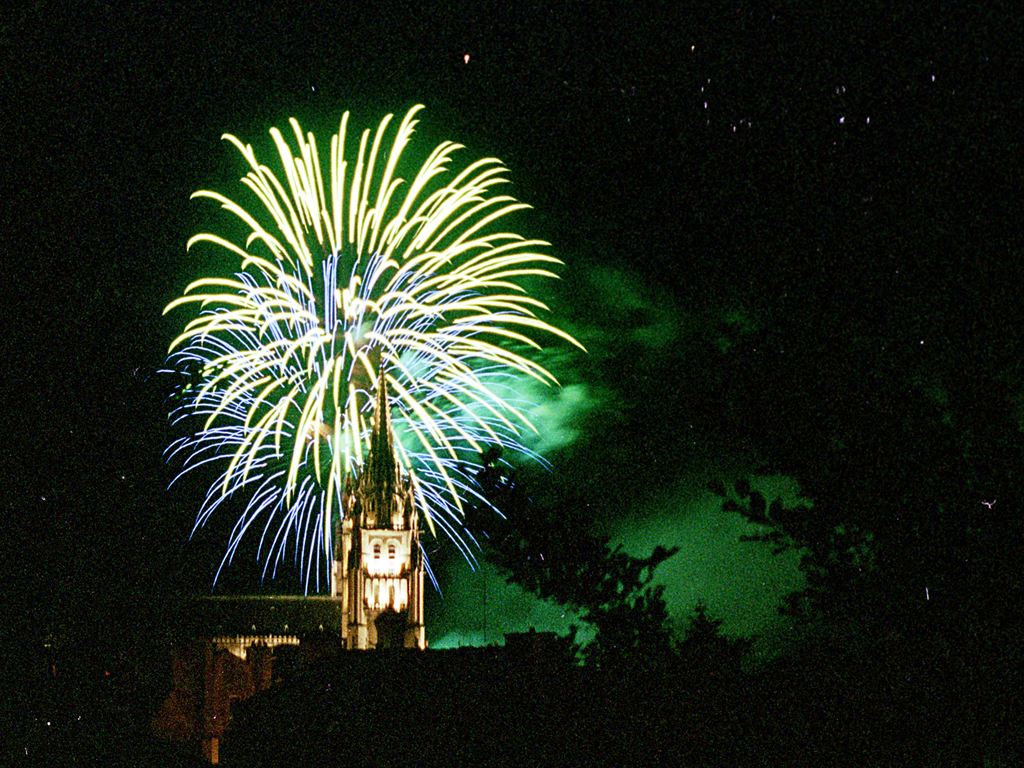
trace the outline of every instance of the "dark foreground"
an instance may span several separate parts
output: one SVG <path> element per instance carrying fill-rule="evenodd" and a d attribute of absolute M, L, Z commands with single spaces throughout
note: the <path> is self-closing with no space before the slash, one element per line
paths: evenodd
<path fill-rule="evenodd" d="M 1017 765 L 1024 754 L 1018 737 L 1020 668 L 976 669 L 943 666 L 942 654 L 890 655 L 881 639 L 874 648 L 815 649 L 762 667 L 754 674 L 702 668 L 651 672 L 601 672 L 568 665 L 562 657 L 494 648 L 417 652 L 382 651 L 340 655 L 285 674 L 269 689 L 232 706 L 232 721 L 218 754 L 227 766 L 748 766 Z M 12 697 L 2 713 L 8 736 L 2 755 L 4 765 L 91 766 L 202 766 L 196 745 L 161 742 L 152 736 L 148 720 L 167 695 L 168 675 L 147 681 L 135 662 L 133 672 L 77 678 L 42 667 L 23 697 Z"/>

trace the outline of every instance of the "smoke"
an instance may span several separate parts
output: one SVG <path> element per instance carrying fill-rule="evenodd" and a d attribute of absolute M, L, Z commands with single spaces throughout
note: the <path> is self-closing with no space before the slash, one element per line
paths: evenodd
<path fill-rule="evenodd" d="M 704 601 L 711 616 L 723 619 L 722 632 L 734 637 L 762 636 L 762 649 L 789 626 L 777 611 L 783 595 L 802 587 L 798 551 L 773 557 L 768 546 L 738 539 L 757 530 L 737 514 L 721 512 L 721 500 L 703 489 L 709 478 L 747 475 L 753 458 L 715 446 L 712 438 L 692 432 L 693 414 L 700 404 L 675 395 L 686 376 L 700 376 L 699 325 L 663 291 L 621 271 L 604 266 L 578 271 L 563 283 L 563 292 L 552 302 L 560 324 L 588 348 L 587 354 L 568 347 L 545 351 L 539 360 L 563 385 L 549 388 L 524 379 L 519 395 L 532 404 L 527 414 L 538 431 L 523 442 L 550 462 L 550 473 L 538 479 L 553 486 L 572 486 L 588 506 L 598 527 L 633 555 L 647 555 L 657 545 L 681 549 L 657 570 L 656 583 L 663 584 L 671 615 L 681 630 L 697 601 Z M 486 563 L 475 572 L 468 563 L 452 558 L 444 568 L 445 598 L 436 605 L 431 644 L 435 647 L 500 642 L 504 633 L 535 629 L 565 633 L 577 617 L 508 584 Z M 791 503 L 798 490 L 781 477 L 753 482 L 770 500 L 779 495 Z"/>
<path fill-rule="evenodd" d="M 664 596 L 673 620 L 683 629 L 687 617 L 699 601 L 704 602 L 710 615 L 723 620 L 722 632 L 733 637 L 761 637 L 769 647 L 789 626 L 789 621 L 777 613 L 782 597 L 804 586 L 803 576 L 798 569 L 801 553 L 796 550 L 773 556 L 771 548 L 758 542 L 742 542 L 739 537 L 759 532 L 759 527 L 751 524 L 738 514 L 721 512 L 721 499 L 707 491 L 680 489 L 655 502 L 655 511 L 646 517 L 621 525 L 612 537 L 633 555 L 647 554 L 655 545 L 678 546 L 681 550 L 658 569 L 655 582 L 665 586 Z M 790 505 L 799 499 L 798 491 L 785 477 L 754 478 L 750 484 L 770 499 L 780 496 Z"/>
<path fill-rule="evenodd" d="M 533 629 L 565 635 L 573 623 L 579 623 L 579 617 L 573 612 L 549 602 L 540 600 L 516 585 L 507 584 L 493 566 L 482 561 L 474 572 L 465 560 L 452 558 L 446 573 L 447 587 L 444 598 L 434 604 L 436 615 L 428 620 L 429 646 L 433 648 L 449 648 L 470 645 L 502 644 L 506 633 L 525 632 Z"/>
<path fill-rule="evenodd" d="M 659 567 L 654 583 L 665 586 L 664 596 L 677 631 L 683 633 L 689 615 L 699 601 L 704 602 L 711 617 L 723 619 L 722 632 L 728 636 L 760 638 L 754 649 L 769 654 L 790 623 L 777 612 L 783 596 L 803 586 L 803 577 L 798 568 L 800 551 L 772 555 L 770 548 L 755 542 L 740 542 L 740 537 L 758 530 L 736 513 L 721 512 L 721 499 L 708 492 L 680 489 L 656 501 L 657 509 L 643 518 L 620 519 L 612 534 L 612 543 L 637 556 L 648 555 L 655 546 L 679 547 L 679 552 Z M 579 624 L 579 616 L 506 582 L 493 566 L 482 562 L 475 572 L 463 559 L 451 558 L 444 575 L 445 597 L 436 604 L 430 623 L 432 648 L 501 643 L 505 633 L 535 629 L 565 634 L 573 623 Z M 751 484 L 771 499 L 780 494 L 788 504 L 797 501 L 797 491 L 783 478 L 761 478 Z"/>

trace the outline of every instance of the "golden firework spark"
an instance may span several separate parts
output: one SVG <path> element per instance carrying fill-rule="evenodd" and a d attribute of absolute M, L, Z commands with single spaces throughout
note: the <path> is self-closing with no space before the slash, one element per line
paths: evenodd
<path fill-rule="evenodd" d="M 455 174 L 449 167 L 461 145 L 443 141 L 407 180 L 398 175 L 422 105 L 408 111 L 384 151 L 393 115 L 384 118 L 375 132 L 364 130 L 354 156 L 346 155 L 347 111 L 331 141 L 326 178 L 315 138 L 292 119 L 294 145 L 273 127 L 282 175 L 259 162 L 253 147 L 225 134 L 250 166 L 242 182 L 260 203 L 254 213 L 216 191 L 198 191 L 192 197 L 213 199 L 249 230 L 242 243 L 209 232 L 192 237 L 187 247 L 206 242 L 234 254 L 241 264 L 233 276 L 196 279 L 164 312 L 193 303 L 201 310 L 171 345 L 169 361 L 173 370 L 190 370 L 199 377 L 175 414 L 182 419 L 199 417 L 194 431 L 171 446 L 171 453 L 184 455 L 183 474 L 209 462 L 223 467 L 197 516 L 197 528 L 228 498 L 243 493 L 248 505 L 237 521 L 222 566 L 230 561 L 244 534 L 262 518 L 261 550 L 280 558 L 293 535 L 307 584 L 330 555 L 331 519 L 340 513 L 339 499 L 347 475 L 358 472 L 367 450 L 376 391 L 383 375 L 390 393 L 397 450 L 431 526 L 440 526 L 472 561 L 472 535 L 461 526 L 463 497 L 470 492 L 474 460 L 486 445 L 526 451 L 517 437 L 531 426 L 514 391 L 521 375 L 554 385 L 554 377 L 524 354 L 546 337 L 579 343 L 539 317 L 548 307 L 527 293 L 526 281 L 556 277 L 549 267 L 561 262 L 544 252 L 550 244 L 501 230 L 502 220 L 527 206 L 494 190 L 507 181 L 505 167 L 494 157 L 477 160 Z"/>

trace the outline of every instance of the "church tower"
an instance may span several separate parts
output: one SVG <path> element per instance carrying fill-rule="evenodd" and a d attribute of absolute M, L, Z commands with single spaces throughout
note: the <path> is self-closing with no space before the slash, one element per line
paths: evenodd
<path fill-rule="evenodd" d="M 345 648 L 360 649 L 401 647 L 423 649 L 426 645 L 423 618 L 424 562 L 419 546 L 418 514 L 410 476 L 403 477 L 400 463 L 395 457 L 386 383 L 383 372 L 380 376 L 369 454 L 358 478 L 347 477 L 342 502 L 343 517 L 335 532 L 331 595 L 340 601 L 344 620 Z"/>

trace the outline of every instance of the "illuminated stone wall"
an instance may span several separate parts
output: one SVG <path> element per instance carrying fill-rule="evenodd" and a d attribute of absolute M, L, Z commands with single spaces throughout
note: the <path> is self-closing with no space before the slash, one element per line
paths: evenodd
<path fill-rule="evenodd" d="M 381 387 L 376 410 L 383 416 L 375 425 L 368 459 L 357 479 L 345 482 L 344 520 L 335 530 L 335 555 L 332 571 L 331 595 L 341 602 L 346 621 L 342 631 L 346 649 L 365 649 L 384 647 L 426 648 L 423 615 L 424 564 L 419 545 L 419 516 L 410 476 L 403 477 L 400 463 L 395 459 L 391 429 L 386 406 L 386 387 Z"/>

